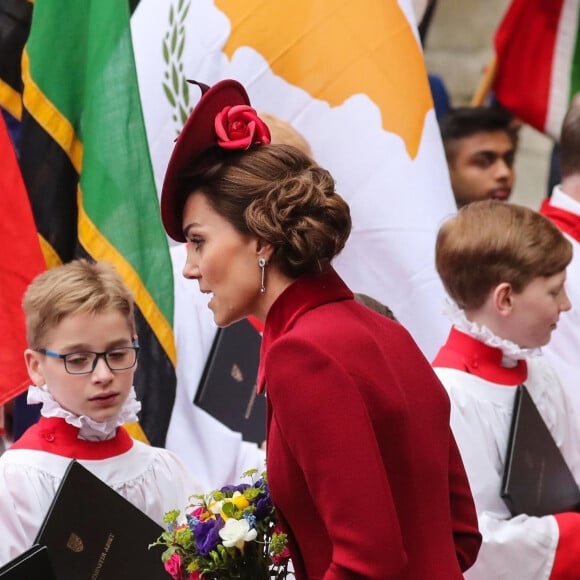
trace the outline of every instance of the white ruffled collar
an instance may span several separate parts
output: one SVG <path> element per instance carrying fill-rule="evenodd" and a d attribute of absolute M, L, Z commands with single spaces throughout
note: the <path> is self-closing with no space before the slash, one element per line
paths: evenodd
<path fill-rule="evenodd" d="M 541 356 L 542 352 L 540 348 L 522 348 L 512 341 L 498 337 L 488 328 L 467 319 L 464 310 L 460 309 L 455 302 L 447 298 L 444 302 L 443 312 L 451 321 L 456 328 L 489 346 L 502 350 L 502 366 L 509 367 L 513 367 L 517 365 L 517 361 L 520 360 Z"/>
<path fill-rule="evenodd" d="M 106 421 L 101 422 L 84 415 L 79 416 L 63 408 L 53 397 L 49 391 L 47 385 L 37 386 L 31 385 L 28 390 L 27 399 L 27 404 L 42 404 L 41 415 L 48 418 L 62 418 L 69 424 L 80 429 L 78 438 L 90 441 L 102 441 L 111 439 L 115 436 L 117 427 L 127 423 L 139 421 L 137 414 L 141 408 L 141 403 L 137 400 L 134 387 L 132 387 L 127 398 L 116 416 Z"/>

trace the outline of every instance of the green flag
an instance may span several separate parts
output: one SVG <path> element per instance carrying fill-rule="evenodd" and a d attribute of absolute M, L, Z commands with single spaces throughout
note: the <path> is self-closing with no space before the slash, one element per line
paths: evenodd
<path fill-rule="evenodd" d="M 139 340 L 143 348 L 136 377 L 137 394 L 143 405 L 141 423 L 149 440 L 154 444 L 163 445 L 175 393 L 175 350 L 172 330 L 173 310 L 173 278 L 166 237 L 160 222 L 157 196 L 144 126 L 131 40 L 129 4 L 119 0 L 85 0 L 78 2 L 63 0 L 35 0 L 30 34 L 22 56 L 23 99 L 21 165 L 48 266 L 82 256 L 113 262 L 135 295 L 138 312 Z"/>

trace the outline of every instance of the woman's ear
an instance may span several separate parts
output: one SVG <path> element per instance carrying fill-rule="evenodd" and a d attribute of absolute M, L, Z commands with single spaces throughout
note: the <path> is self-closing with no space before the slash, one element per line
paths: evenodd
<path fill-rule="evenodd" d="M 271 260 L 274 250 L 273 246 L 268 242 L 260 238 L 257 238 L 256 243 L 256 249 L 257 257 L 261 257 L 265 258 L 267 262 Z"/>
<path fill-rule="evenodd" d="M 510 283 L 504 282 L 495 287 L 493 291 L 493 305 L 497 312 L 502 316 L 507 316 L 511 313 L 513 304 L 513 289 Z"/>
<path fill-rule="evenodd" d="M 40 360 L 41 355 L 35 351 L 31 349 L 27 348 L 24 352 L 24 356 L 27 369 L 29 376 L 33 384 L 37 386 L 43 386 L 46 382 L 42 370 L 42 366 Z"/>

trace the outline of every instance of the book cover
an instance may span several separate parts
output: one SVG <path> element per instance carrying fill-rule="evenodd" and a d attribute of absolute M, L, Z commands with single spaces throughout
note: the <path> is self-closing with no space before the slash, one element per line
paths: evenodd
<path fill-rule="evenodd" d="M 563 456 L 525 386 L 520 384 L 517 388 L 507 450 L 502 484 L 501 495 L 513 516 L 520 514 L 535 516 L 549 515 L 569 511 L 578 511 L 580 507 L 580 490 Z"/>
<path fill-rule="evenodd" d="M 69 465 L 34 543 L 48 548 L 48 552 L 57 580 L 117 580 L 133 578 L 146 578 L 150 580 L 167 580 L 168 576 L 161 561 L 162 547 L 156 546 L 149 551 L 148 547 L 163 532 L 163 528 L 79 463 L 73 460 Z"/>
<path fill-rule="evenodd" d="M 248 320 L 242 320 L 227 327 L 218 329 L 195 397 L 194 403 L 233 430 L 241 433 L 244 440 L 254 442 L 260 445 L 266 438 L 266 402 L 264 394 L 256 395 L 256 383 L 260 352 L 261 336 Z"/>
<path fill-rule="evenodd" d="M 34 545 L 23 553 L 0 568 L 0 580 L 56 580 L 49 556 L 47 548 L 43 546 Z"/>

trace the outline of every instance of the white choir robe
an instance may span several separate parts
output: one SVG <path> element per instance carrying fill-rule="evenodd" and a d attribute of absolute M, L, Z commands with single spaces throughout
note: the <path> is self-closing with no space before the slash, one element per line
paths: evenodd
<path fill-rule="evenodd" d="M 500 491 L 516 387 L 499 385 L 474 375 L 456 369 L 436 367 L 435 371 L 445 387 L 451 399 L 451 425 L 463 459 L 475 502 L 483 543 L 475 565 L 465 573 L 466 580 L 547 580 L 550 576 L 559 539 L 559 528 L 554 516 L 532 517 L 521 515 L 513 518 L 500 495 Z M 577 482 L 580 482 L 580 437 L 579 422 L 569 399 L 553 370 L 543 357 L 527 359 L 528 375 L 525 384 L 570 468 Z"/>
<path fill-rule="evenodd" d="M 580 241 L 564 232 L 564 234 L 573 246 L 573 258 L 567 269 L 565 287 L 572 306 L 570 311 L 561 313 L 556 330 L 552 334 L 551 340 L 543 349 L 545 356 L 555 370 L 562 384 L 575 405 L 576 411 L 580 416 Z M 563 193 L 559 186 L 555 186 L 549 204 L 576 215 L 580 225 L 580 203 Z"/>
<path fill-rule="evenodd" d="M 58 488 L 71 458 L 35 449 L 9 449 L 0 456 L 0 565 L 4 564 L 31 547 Z M 164 513 L 174 509 L 183 509 L 190 503 L 189 496 L 209 491 L 194 478 L 176 455 L 169 451 L 144 444 L 134 439 L 132 447 L 123 453 L 102 459 L 78 460 L 82 465 L 162 526 Z"/>

